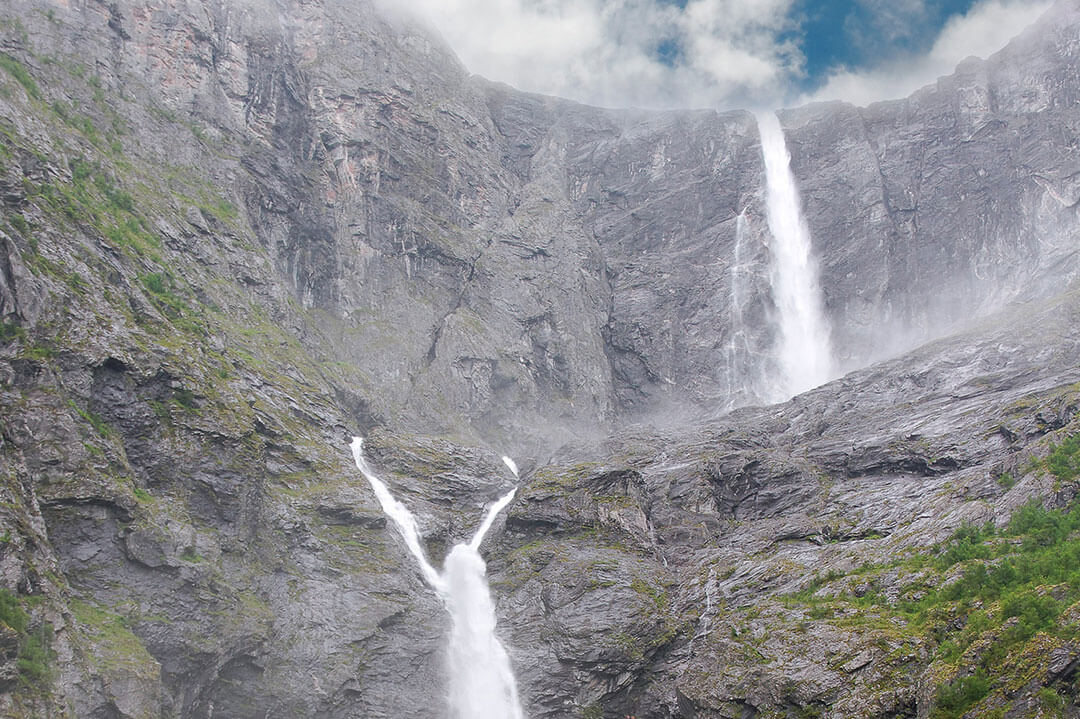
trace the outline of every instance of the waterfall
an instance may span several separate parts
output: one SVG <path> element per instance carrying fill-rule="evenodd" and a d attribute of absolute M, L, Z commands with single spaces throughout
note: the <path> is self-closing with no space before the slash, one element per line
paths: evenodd
<path fill-rule="evenodd" d="M 777 116 L 773 113 L 764 113 L 758 116 L 758 125 L 766 174 L 768 223 L 772 234 L 770 283 L 777 308 L 779 325 L 778 358 L 782 380 L 771 400 L 780 402 L 832 379 L 834 371 L 829 328 L 823 312 L 817 266 L 813 257 L 809 231 L 801 211 L 799 195 L 790 167 L 790 157 Z"/>
<path fill-rule="evenodd" d="M 384 512 L 398 528 L 405 541 L 407 547 L 418 563 L 426 582 L 441 595 L 444 591 L 444 580 L 429 562 L 421 545 L 420 534 L 415 518 L 406 507 L 394 498 L 385 484 L 378 478 L 367 464 L 362 454 L 363 438 L 354 437 L 351 447 L 357 467 L 369 482 Z"/>
<path fill-rule="evenodd" d="M 745 310 L 749 299 L 749 280 L 751 259 L 745 258 L 748 230 L 744 211 L 737 215 L 734 254 L 729 269 L 730 280 L 729 313 L 729 339 L 726 350 L 727 407 L 730 409 L 759 399 L 755 379 L 752 375 L 754 364 L 752 360 L 753 351 L 750 344 Z"/>
<path fill-rule="evenodd" d="M 486 580 L 486 566 L 479 552 L 479 547 L 498 514 L 513 499 L 516 489 L 501 497 L 488 511 L 470 542 L 457 544 L 447 556 L 441 574 L 430 564 L 423 549 L 416 520 L 406 507 L 394 498 L 385 484 L 371 470 L 363 456 L 363 438 L 354 437 L 351 447 L 357 467 L 370 483 L 383 510 L 393 521 L 419 565 L 426 582 L 435 590 L 450 614 L 452 623 L 448 654 L 450 682 L 448 697 L 453 719 L 523 719 L 514 676 L 507 653 L 495 634 L 496 621 L 494 604 Z M 517 467 L 509 457 L 502 458 L 517 479 Z"/>

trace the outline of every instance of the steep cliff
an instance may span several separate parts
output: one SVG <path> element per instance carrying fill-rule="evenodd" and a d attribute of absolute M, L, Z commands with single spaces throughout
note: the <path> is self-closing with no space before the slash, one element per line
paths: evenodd
<path fill-rule="evenodd" d="M 529 716 L 781 717 L 1034 716 L 1039 710 L 1077 717 L 1076 579 L 1047 570 L 989 593 L 948 594 L 978 567 L 1026 566 L 1009 552 L 1075 552 L 1073 442 L 1080 396 L 1077 248 L 1080 11 L 1065 1 L 991 60 L 965 62 L 955 74 L 903 101 L 862 108 L 824 104 L 781 113 L 820 262 L 833 340 L 851 374 L 779 406 L 755 407 L 776 367 L 760 145 L 748 113 L 608 111 L 521 93 L 469 75 L 427 31 L 368 2 L 15 2 L 0 9 L 0 417 L 0 660 L 0 705 L 7 716 L 134 717 L 404 717 L 442 715 L 444 617 L 349 458 L 348 436 L 365 434 L 372 459 L 419 516 L 432 555 L 469 532 L 507 481 L 492 447 L 522 458 L 526 481 L 486 555 Z M 1048 508 L 1027 524 L 1009 522 L 1030 496 Z M 1010 601 L 1044 608 L 1032 623 Z"/>

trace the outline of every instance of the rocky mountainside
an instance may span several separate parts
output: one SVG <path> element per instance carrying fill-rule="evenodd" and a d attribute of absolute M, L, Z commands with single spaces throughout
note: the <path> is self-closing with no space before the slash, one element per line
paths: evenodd
<path fill-rule="evenodd" d="M 776 371 L 763 170 L 755 120 L 749 113 L 612 111 L 526 94 L 470 76 L 434 37 L 411 20 L 366 1 L 10 2 L 0 9 L 0 667 L 0 712 L 9 717 L 442 717 L 446 619 L 350 458 L 349 435 L 365 434 L 370 458 L 418 516 L 432 556 L 466 535 L 511 481 L 493 449 L 520 458 L 525 483 L 484 551 L 528 717 L 1077 717 L 1080 428 L 1080 291 L 1076 284 L 1080 194 L 1080 8 L 1065 0 L 990 60 L 972 61 L 906 100 L 870 106 L 816 105 L 780 113 L 820 263 L 825 307 L 846 376 L 783 404 L 759 406 Z"/>

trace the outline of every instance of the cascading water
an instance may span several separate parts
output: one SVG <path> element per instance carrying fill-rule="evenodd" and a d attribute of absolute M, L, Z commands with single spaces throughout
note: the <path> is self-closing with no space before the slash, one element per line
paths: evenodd
<path fill-rule="evenodd" d="M 494 606 L 486 580 L 486 567 L 478 549 L 498 514 L 513 498 L 516 488 L 503 496 L 490 508 L 470 542 L 458 544 L 447 554 L 441 574 L 430 564 L 423 550 L 415 518 L 390 492 L 386 485 L 375 475 L 363 457 L 363 438 L 354 437 L 351 447 L 357 467 L 370 483 L 383 510 L 397 526 L 428 584 L 437 592 L 451 616 L 452 626 L 448 652 L 450 681 L 449 702 L 453 719 L 522 719 L 523 715 L 512 670 L 507 653 L 495 634 L 496 619 Z M 517 479 L 517 467 L 509 457 L 502 458 Z"/>
<path fill-rule="evenodd" d="M 729 268 L 730 281 L 729 312 L 729 338 L 726 350 L 726 369 L 728 410 L 760 399 L 754 370 L 753 353 L 750 343 L 748 322 L 745 313 L 750 293 L 751 258 L 746 257 L 746 249 L 748 230 L 744 211 L 737 216 L 734 252 Z"/>
<path fill-rule="evenodd" d="M 798 192 L 790 167 L 790 157 L 778 118 L 773 112 L 758 115 L 758 125 L 766 174 L 768 223 L 774 240 L 771 248 L 772 264 L 770 276 L 774 300 L 778 310 L 779 330 L 778 359 L 783 379 L 771 400 L 781 401 L 826 382 L 833 377 L 834 367 L 829 328 L 823 312 L 817 265 L 813 258 L 809 231 L 802 213 Z"/>

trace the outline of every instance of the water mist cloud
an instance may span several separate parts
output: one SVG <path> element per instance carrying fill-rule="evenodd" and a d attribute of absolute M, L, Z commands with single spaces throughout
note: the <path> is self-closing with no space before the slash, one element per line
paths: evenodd
<path fill-rule="evenodd" d="M 398 0 L 394 4 L 425 19 L 440 32 L 470 71 L 527 91 L 561 96 L 600 106 L 762 108 L 814 99 L 843 99 L 858 103 L 901 96 L 947 72 L 969 54 L 984 56 L 996 50 L 1049 5 L 1049 0 L 982 0 L 944 26 L 928 54 L 899 61 L 879 52 L 873 55 L 879 66 L 832 68 L 822 77 L 807 77 L 806 59 L 800 46 L 807 4 L 798 0 Z M 877 47 L 902 46 L 913 34 L 938 32 L 938 28 L 926 25 L 931 14 L 925 0 L 853 0 L 838 42 Z M 821 88 L 807 93 L 807 86 Z"/>

